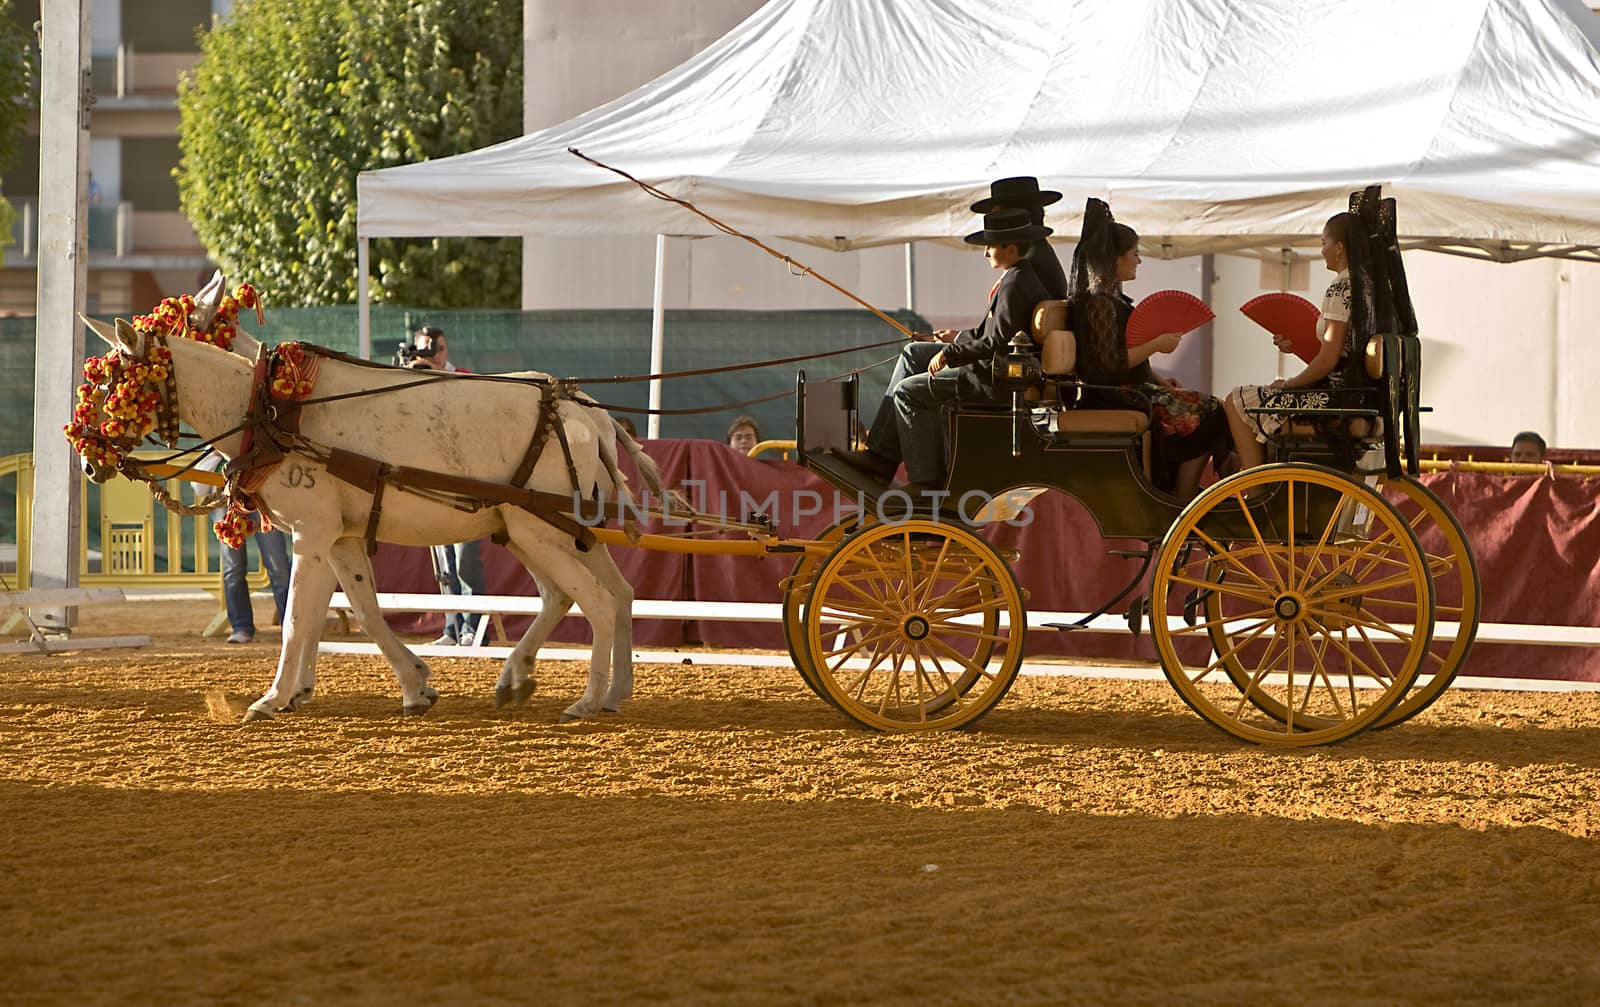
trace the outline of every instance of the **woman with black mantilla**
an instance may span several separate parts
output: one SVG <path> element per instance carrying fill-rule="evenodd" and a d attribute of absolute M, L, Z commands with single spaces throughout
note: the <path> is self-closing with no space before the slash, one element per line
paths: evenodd
<path fill-rule="evenodd" d="M 1126 329 L 1134 304 L 1122 291 L 1122 284 L 1135 279 L 1140 261 L 1137 232 L 1114 221 L 1107 203 L 1090 197 L 1086 204 L 1082 233 L 1074 253 L 1069 280 L 1071 323 L 1077 339 L 1077 372 L 1086 384 L 1115 387 L 1085 390 L 1083 407 L 1145 410 L 1147 402 L 1151 410 L 1152 480 L 1159 489 L 1186 498 L 1195 495 L 1206 462 L 1229 442 L 1228 425 L 1220 400 L 1183 387 L 1176 379 L 1157 376 L 1148 362 L 1153 355 L 1177 350 L 1182 335 L 1167 333 L 1135 347 L 1127 346 Z"/>

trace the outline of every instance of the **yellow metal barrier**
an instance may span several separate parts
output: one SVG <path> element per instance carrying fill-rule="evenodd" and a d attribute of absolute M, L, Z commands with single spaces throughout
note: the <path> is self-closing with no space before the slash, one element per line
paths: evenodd
<path fill-rule="evenodd" d="M 1498 474 L 1532 474 L 1541 475 L 1548 472 L 1587 476 L 1600 475 L 1600 465 L 1536 463 L 1514 463 L 1506 461 L 1487 462 L 1475 461 L 1470 456 L 1465 460 L 1440 459 L 1436 457 L 1420 460 L 1420 469 L 1425 472 L 1465 471 Z"/>
<path fill-rule="evenodd" d="M 791 452 L 797 448 L 796 440 L 778 440 L 763 440 L 747 451 L 748 456 L 754 458 L 767 451 L 781 451 L 783 460 L 788 460 Z"/>
<path fill-rule="evenodd" d="M 31 502 L 33 490 L 33 461 L 30 453 L 0 457 L 0 480 L 13 476 L 16 481 L 15 512 L 15 524 L 17 540 L 16 572 L 12 582 L 15 590 L 28 590 L 30 585 L 27 543 L 31 540 Z"/>
<path fill-rule="evenodd" d="M 211 636 L 227 624 L 221 601 L 220 563 L 213 559 L 210 515 L 165 514 L 165 563 L 157 563 L 158 524 L 155 501 L 146 485 L 119 477 L 104 484 L 93 484 L 84 477 L 80 530 L 79 584 L 86 587 L 111 586 L 126 588 L 199 588 L 217 596 L 220 610 L 205 632 Z M 31 453 L 0 457 L 0 480 L 13 475 L 16 480 L 17 567 L 13 585 L 20 591 L 30 587 L 29 563 L 34 469 Z M 208 473 L 194 472 L 166 480 L 167 491 L 182 500 L 184 482 L 220 483 L 220 477 Z M 90 570 L 89 543 L 89 514 L 99 510 L 100 561 L 97 569 Z M 258 562 L 245 578 L 252 591 L 267 587 L 269 578 Z M 192 557 L 191 569 L 185 570 L 185 557 Z M 168 466 L 167 472 L 177 472 L 180 466 Z M 137 457 L 161 456 L 140 452 Z"/>

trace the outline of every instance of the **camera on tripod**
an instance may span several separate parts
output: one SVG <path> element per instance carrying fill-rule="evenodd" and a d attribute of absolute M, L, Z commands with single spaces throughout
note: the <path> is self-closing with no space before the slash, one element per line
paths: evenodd
<path fill-rule="evenodd" d="M 433 326 L 423 326 L 415 331 L 411 338 L 398 343 L 394 357 L 394 366 L 415 369 L 433 369 L 436 365 L 435 361 L 442 349 L 441 343 L 443 331 Z"/>

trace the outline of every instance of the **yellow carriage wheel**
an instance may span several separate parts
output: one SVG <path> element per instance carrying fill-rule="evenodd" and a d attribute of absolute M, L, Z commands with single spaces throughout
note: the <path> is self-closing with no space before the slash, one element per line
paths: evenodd
<path fill-rule="evenodd" d="M 1407 520 L 1422 547 L 1434 589 L 1436 621 L 1454 624 L 1454 632 L 1431 640 L 1415 684 L 1396 707 L 1375 725 L 1374 729 L 1390 728 L 1422 712 L 1449 688 L 1471 648 L 1481 618 L 1481 583 L 1474 557 L 1461 526 L 1441 500 L 1418 481 L 1406 476 L 1391 479 L 1385 476 L 1377 480 L 1379 487 Z M 1206 612 L 1215 653 L 1225 653 L 1227 634 L 1218 618 L 1222 599 L 1215 594 L 1207 599 Z M 1227 660 L 1228 676 L 1242 688 L 1248 683 L 1248 674 L 1235 655 Z M 1213 573 L 1226 580 L 1227 564 L 1214 564 Z M 1262 708 L 1270 714 L 1284 715 L 1283 709 L 1269 704 Z"/>
<path fill-rule="evenodd" d="M 1396 478 L 1381 477 L 1379 488 L 1389 495 L 1416 534 L 1426 556 L 1434 589 L 1436 619 L 1443 623 L 1456 623 L 1454 635 L 1432 641 L 1417 681 L 1398 706 L 1375 725 L 1376 730 L 1395 726 L 1422 712 L 1449 688 L 1470 652 L 1481 619 L 1481 583 L 1476 562 L 1461 525 L 1439 498 L 1413 477 L 1403 476 Z"/>
<path fill-rule="evenodd" d="M 1005 560 L 982 538 L 958 526 L 919 520 L 871 526 L 846 538 L 816 573 L 802 617 L 812 670 L 828 699 L 862 725 L 888 731 L 955 729 L 973 723 L 1000 701 L 1013 683 L 1022 659 L 1026 620 L 1022 594 Z"/>
<path fill-rule="evenodd" d="M 804 640 L 805 633 L 803 611 L 817 570 L 839 540 L 856 529 L 864 520 L 871 521 L 870 514 L 860 513 L 845 518 L 831 525 L 820 534 L 815 541 L 826 545 L 828 549 L 809 549 L 798 558 L 790 574 L 779 586 L 783 593 L 782 612 L 785 640 L 794 665 L 809 688 L 822 699 L 829 699 L 818 683 Z"/>
<path fill-rule="evenodd" d="M 1214 485 L 1188 506 L 1169 532 L 1157 557 L 1151 596 L 1152 630 L 1167 678 L 1191 707 L 1224 731 L 1250 742 L 1302 746 L 1339 742 L 1381 722 L 1401 704 L 1426 659 L 1432 631 L 1434 600 L 1428 563 L 1407 519 L 1377 492 L 1335 470 L 1303 464 L 1281 464 L 1251 469 Z M 1211 640 L 1213 655 L 1201 668 L 1185 667 L 1175 643 L 1190 636 Z"/>

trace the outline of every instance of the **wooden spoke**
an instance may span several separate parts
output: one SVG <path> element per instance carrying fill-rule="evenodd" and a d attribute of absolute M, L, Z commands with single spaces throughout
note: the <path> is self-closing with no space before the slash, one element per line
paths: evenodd
<path fill-rule="evenodd" d="M 1264 620 L 1249 630 L 1245 631 L 1248 635 L 1232 644 L 1228 650 L 1220 655 L 1208 666 L 1197 675 L 1189 680 L 1197 684 L 1213 671 L 1222 666 L 1224 661 L 1232 657 L 1240 650 L 1265 633 L 1267 629 L 1274 625 L 1274 620 Z"/>
<path fill-rule="evenodd" d="M 1339 697 L 1330 680 L 1322 658 L 1328 647 L 1325 636 L 1322 651 L 1315 650 L 1315 641 L 1307 636 L 1307 650 L 1311 655 L 1316 674 L 1322 681 L 1340 719 L 1348 719 Z M 1312 689 L 1309 684 L 1302 702 L 1302 715 L 1312 695 Z M 1352 700 L 1351 715 L 1359 712 L 1355 699 L 1355 693 L 1352 688 Z"/>
<path fill-rule="evenodd" d="M 1195 529 L 1196 536 L 1204 542 L 1211 551 L 1213 555 L 1231 563 L 1241 572 L 1257 583 L 1268 595 L 1274 593 L 1279 589 L 1266 581 L 1234 555 L 1235 550 L 1228 549 L 1201 530 Z M 1264 547 L 1261 552 L 1271 566 L 1275 566 L 1270 557 L 1266 556 Z"/>
<path fill-rule="evenodd" d="M 966 573 L 958 583 L 936 599 L 924 603 L 923 610 L 936 610 L 942 607 L 948 599 L 964 588 L 981 573 L 979 568 L 974 568 Z"/>
<path fill-rule="evenodd" d="M 1232 715 L 1235 719 L 1240 716 L 1251 696 L 1261 681 L 1270 671 L 1270 666 L 1275 651 L 1286 638 L 1282 636 L 1276 636 L 1269 643 L 1260 661 L 1252 672 L 1248 683 L 1241 693 L 1238 704 Z"/>
<path fill-rule="evenodd" d="M 999 634 L 986 632 L 977 627 L 971 627 L 959 625 L 942 625 L 937 628 L 940 635 L 952 635 L 996 643 L 1009 643 L 1011 638 Z"/>
<path fill-rule="evenodd" d="M 1281 591 L 1284 586 L 1284 582 L 1279 572 L 1276 560 L 1272 558 L 1251 511 L 1242 492 L 1233 494 L 1238 503 L 1249 526 L 1262 555 L 1266 557 L 1272 570 L 1274 578 L 1277 582 L 1274 588 Z"/>
<path fill-rule="evenodd" d="M 1196 579 L 1172 573 L 1169 578 L 1171 583 L 1204 589 L 1258 603 L 1270 602 L 1273 592 L 1264 593 L 1253 591 L 1242 587 L 1221 582 Z"/>
<path fill-rule="evenodd" d="M 1346 656 L 1348 660 L 1356 664 L 1371 678 L 1381 683 L 1394 681 L 1394 675 L 1388 671 L 1388 665 L 1379 656 L 1378 660 L 1385 668 L 1385 672 L 1379 672 L 1370 666 L 1353 652 L 1345 641 L 1333 636 L 1327 627 L 1313 621 L 1324 634 L 1326 638 Z"/>
<path fill-rule="evenodd" d="M 1171 631 L 1172 635 L 1176 636 L 1203 631 L 1208 631 L 1213 628 L 1222 627 L 1231 623 L 1244 621 L 1272 615 L 1273 610 L 1269 607 L 1248 612 L 1228 615 L 1220 618 L 1197 623 L 1193 625 L 1185 625 Z"/>
<path fill-rule="evenodd" d="M 1320 559 L 1332 532 L 1341 518 L 1346 505 L 1350 500 L 1349 495 L 1343 495 L 1340 499 L 1324 527 L 1322 535 L 1317 544 L 1313 549 L 1306 563 L 1304 575 L 1295 586 L 1295 590 L 1305 592 L 1315 566 Z"/>
<path fill-rule="evenodd" d="M 893 629 L 887 629 L 872 635 L 862 634 L 853 642 L 841 648 L 823 652 L 821 656 L 825 662 L 842 655 L 845 661 L 865 647 L 874 646 L 891 640 L 898 635 L 898 631 Z M 830 670 L 836 671 L 844 665 L 840 662 L 833 665 Z"/>
<path fill-rule="evenodd" d="M 952 542 L 947 538 L 941 544 L 939 551 L 920 591 L 916 593 L 915 607 L 919 609 L 925 609 L 927 600 L 938 581 L 946 559 L 949 554 Z"/>

